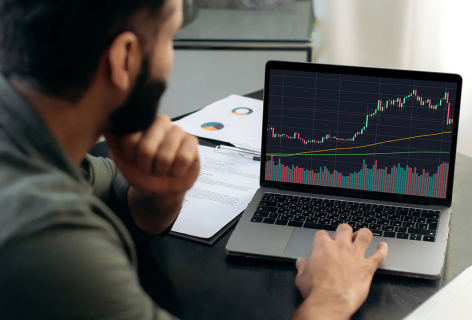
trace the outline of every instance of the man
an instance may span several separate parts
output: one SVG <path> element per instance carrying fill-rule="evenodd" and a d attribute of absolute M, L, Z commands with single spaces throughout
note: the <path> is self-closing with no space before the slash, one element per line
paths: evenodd
<path fill-rule="evenodd" d="M 178 215 L 185 193 L 197 179 L 200 163 L 197 148 L 197 140 L 171 124 L 167 116 L 155 117 L 159 100 L 171 71 L 173 60 L 173 37 L 182 23 L 182 0 L 0 0 L 0 101 L 0 319 L 172 319 L 171 315 L 155 306 L 140 286 L 135 269 L 136 253 L 133 241 L 149 241 L 166 234 Z M 348 319 L 366 298 L 374 272 L 388 251 L 384 244 L 368 260 L 363 257 L 373 235 L 366 229 L 353 234 L 349 225 L 341 225 L 332 240 L 324 230 L 316 234 L 311 258 L 298 260 L 296 284 L 305 299 L 293 319 Z M 85 154 L 104 133 L 114 160 L 94 158 Z M 117 191 L 121 174 L 129 183 L 128 196 L 120 198 Z M 105 203 L 117 209 L 115 213 Z"/>

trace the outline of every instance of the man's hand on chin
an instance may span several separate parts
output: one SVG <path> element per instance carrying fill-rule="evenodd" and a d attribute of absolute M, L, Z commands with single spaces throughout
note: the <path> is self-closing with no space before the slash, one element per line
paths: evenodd
<path fill-rule="evenodd" d="M 198 153 L 198 139 L 186 133 L 179 127 L 172 125 L 170 119 L 164 115 L 160 115 L 148 130 L 125 136 L 108 134 L 105 135 L 114 160 L 123 175 L 131 185 L 128 194 L 128 202 L 132 216 L 136 224 L 144 231 L 155 236 L 164 231 L 176 218 L 180 210 L 185 193 L 192 187 L 198 176 L 200 169 L 200 161 Z"/>

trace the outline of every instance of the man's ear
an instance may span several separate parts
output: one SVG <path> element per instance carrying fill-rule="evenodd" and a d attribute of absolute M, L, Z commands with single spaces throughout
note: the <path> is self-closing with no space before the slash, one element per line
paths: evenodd
<path fill-rule="evenodd" d="M 125 91 L 129 90 L 131 84 L 134 80 L 139 72 L 142 61 L 142 53 L 140 49 L 137 36 L 131 32 L 123 32 L 116 37 L 110 46 L 108 56 L 110 68 L 111 83 L 120 90 Z"/>

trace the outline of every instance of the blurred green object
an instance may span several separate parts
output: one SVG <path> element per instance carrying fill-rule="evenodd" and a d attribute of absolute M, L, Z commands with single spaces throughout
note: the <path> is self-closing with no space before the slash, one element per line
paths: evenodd
<path fill-rule="evenodd" d="M 200 0 L 183 0 L 184 10 L 184 19 L 182 27 L 184 27 L 191 23 L 193 21 L 194 21 L 197 16 L 199 12 L 200 4 Z"/>

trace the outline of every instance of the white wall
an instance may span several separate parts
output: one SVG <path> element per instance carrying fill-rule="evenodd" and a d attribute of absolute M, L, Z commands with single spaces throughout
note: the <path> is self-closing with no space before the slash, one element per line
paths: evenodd
<path fill-rule="evenodd" d="M 174 69 L 169 81 L 168 89 L 161 102 L 160 112 L 173 117 L 196 110 L 231 94 L 238 94 L 242 95 L 263 89 L 264 85 L 264 67 L 267 60 L 306 61 L 306 52 L 249 51 L 175 51 L 175 58 Z"/>
<path fill-rule="evenodd" d="M 313 0 L 316 20 L 316 32 L 315 61 L 327 63 L 410 69 L 457 73 L 461 74 L 464 80 L 459 135 L 459 152 L 472 156 L 472 85 L 472 55 L 471 51 L 472 25 L 472 1 L 461 0 Z"/>

